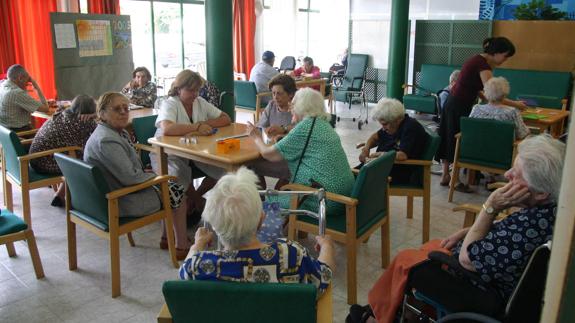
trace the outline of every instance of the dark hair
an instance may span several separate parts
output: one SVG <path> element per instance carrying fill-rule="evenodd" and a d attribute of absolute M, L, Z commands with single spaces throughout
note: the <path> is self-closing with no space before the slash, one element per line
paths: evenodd
<path fill-rule="evenodd" d="M 174 81 L 172 82 L 170 90 L 168 92 L 168 96 L 173 97 L 179 95 L 180 90 L 184 88 L 195 87 L 199 89 L 205 84 L 205 80 L 201 77 L 199 73 L 187 69 L 178 73 Z"/>
<path fill-rule="evenodd" d="M 65 110 L 64 109 L 64 113 L 69 116 L 73 115 L 77 116 L 81 114 L 94 114 L 96 111 L 96 103 L 94 99 L 90 96 L 82 94 L 77 96 L 73 99 L 71 107 Z"/>
<path fill-rule="evenodd" d="M 132 75 L 134 79 L 135 78 L 137 73 L 140 72 L 144 72 L 149 82 L 150 80 L 151 82 L 151 74 L 147 68 L 145 67 L 138 67 L 133 71 Z"/>
<path fill-rule="evenodd" d="M 272 78 L 268 84 L 268 87 L 271 89 L 275 85 L 281 85 L 286 93 L 288 93 L 288 95 L 294 95 L 297 90 L 295 80 L 290 76 L 286 74 L 278 74 Z"/>
<path fill-rule="evenodd" d="M 515 47 L 512 42 L 508 39 L 504 37 L 491 37 L 493 38 L 488 38 L 483 41 L 483 46 L 484 53 L 491 55 L 501 53 L 507 53 L 506 57 L 512 57 L 515 53 Z"/>
<path fill-rule="evenodd" d="M 307 56 L 303 58 L 303 62 L 306 63 L 306 62 L 313 66 L 314 64 L 314 62 L 312 58 L 308 56 Z"/>

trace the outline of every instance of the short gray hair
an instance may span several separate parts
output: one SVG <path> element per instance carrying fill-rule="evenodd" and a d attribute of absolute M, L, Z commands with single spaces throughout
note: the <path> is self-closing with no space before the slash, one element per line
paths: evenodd
<path fill-rule="evenodd" d="M 460 73 L 460 70 L 454 70 L 450 75 L 449 79 L 449 83 L 453 83 L 453 82 L 457 81 L 458 78 Z"/>
<path fill-rule="evenodd" d="M 405 109 L 402 103 L 396 99 L 386 98 L 382 98 L 377 104 L 372 113 L 373 120 L 387 122 L 385 123 L 393 122 L 401 118 L 405 113 Z"/>
<path fill-rule="evenodd" d="M 256 232 L 261 217 L 262 209 L 262 202 L 259 196 L 257 185 L 258 179 L 254 172 L 242 166 L 237 172 L 228 174 L 220 178 L 214 188 L 208 192 L 206 203 L 202 218 L 209 223 L 226 246 L 232 249 L 237 249 L 249 243 Z"/>
<path fill-rule="evenodd" d="M 505 97 L 509 95 L 510 89 L 509 83 L 505 78 L 501 77 L 491 77 L 484 85 L 484 94 L 486 98 L 489 102 L 498 102 L 502 101 Z"/>
<path fill-rule="evenodd" d="M 548 134 L 541 134 L 543 135 L 531 136 L 524 140 L 519 144 L 517 157 L 523 162 L 523 176 L 527 182 L 529 188 L 536 192 L 545 193 L 549 193 L 551 202 L 557 202 L 558 200 L 566 147 L 564 143 L 552 137 Z"/>
<path fill-rule="evenodd" d="M 77 116 L 81 114 L 94 114 L 96 111 L 96 101 L 90 96 L 83 94 L 77 96 L 73 99 L 72 104 L 68 109 L 64 110 L 64 113 L 68 116 Z"/>
<path fill-rule="evenodd" d="M 14 81 L 19 77 L 28 73 L 25 68 L 21 65 L 17 64 L 13 64 L 15 65 L 10 66 L 7 71 L 7 76 L 9 80 Z"/>
<path fill-rule="evenodd" d="M 313 89 L 309 88 L 302 88 L 296 92 L 292 101 L 293 103 L 293 107 L 292 112 L 297 115 L 304 118 L 307 117 L 318 117 L 323 119 L 329 121 L 331 118 L 330 114 L 325 112 L 325 105 L 324 98 L 321 93 Z"/>

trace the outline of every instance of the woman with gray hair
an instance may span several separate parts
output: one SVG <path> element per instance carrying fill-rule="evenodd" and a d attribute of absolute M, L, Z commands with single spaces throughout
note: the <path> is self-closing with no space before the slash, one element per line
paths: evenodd
<path fill-rule="evenodd" d="M 502 77 L 493 77 L 486 82 L 484 86 L 484 95 L 488 102 L 487 104 L 479 104 L 474 106 L 469 117 L 474 118 L 493 119 L 501 121 L 509 121 L 514 123 L 515 127 L 515 135 L 516 139 L 523 139 L 530 133 L 522 118 L 520 111 L 512 107 L 505 105 L 504 102 L 510 91 L 510 87 L 508 81 Z"/>
<path fill-rule="evenodd" d="M 30 147 L 30 153 L 39 152 L 69 146 L 78 146 L 83 148 L 92 133 L 97 126 L 95 120 L 96 104 L 93 98 L 87 95 L 78 95 L 72 102 L 71 107 L 57 112 L 53 115 L 51 119 L 47 120 L 38 131 Z M 39 173 L 54 174 L 61 174 L 60 170 L 52 155 L 31 160 L 32 167 Z M 52 206 L 64 206 L 64 189 L 61 183 L 51 203 Z M 82 158 L 82 151 L 78 151 L 79 158 Z"/>
<path fill-rule="evenodd" d="M 208 251 L 208 247 L 213 240 L 213 234 L 207 229 L 202 227 L 196 231 L 195 242 L 180 269 L 180 279 L 213 280 L 265 283 L 301 283 L 314 284 L 321 293 L 329 286 L 335 262 L 334 257 L 333 242 L 328 236 L 316 238 L 319 255 L 317 260 L 310 256 L 305 248 L 296 242 L 280 239 L 270 244 L 264 244 L 257 239 L 256 233 L 263 221 L 262 203 L 256 185 L 258 178 L 252 171 L 242 166 L 236 173 L 224 175 L 207 195 L 206 208 L 202 215 L 203 219 L 210 224 L 223 245 L 224 250 Z"/>
<path fill-rule="evenodd" d="M 435 250 L 453 254 L 465 269 L 478 273 L 480 277 L 498 291 L 507 300 L 518 283 L 534 249 L 552 239 L 565 154 L 565 144 L 546 134 L 537 136 L 529 137 L 519 144 L 518 153 L 513 166 L 505 175 L 509 182 L 489 195 L 472 226 L 458 231 L 444 240 L 433 240 L 421 246 L 419 250 L 411 249 L 400 251 L 369 293 L 369 303 L 375 317 L 381 322 L 386 322 L 388 318 L 393 318 L 402 299 L 403 292 L 393 295 L 393 291 L 404 290 L 410 268 L 426 259 L 429 252 Z M 511 208 L 517 210 L 501 220 L 495 220 L 499 212 Z M 468 306 L 467 310 L 474 311 Z"/>
<path fill-rule="evenodd" d="M 427 133 L 420 123 L 406 114 L 403 104 L 396 99 L 382 98 L 373 110 L 373 119 L 381 124 L 381 129 L 371 135 L 363 147 L 359 157 L 361 163 L 359 167 L 368 161 L 368 158 L 375 158 L 388 151 L 396 150 L 396 160 L 400 161 L 408 159 L 416 159 L 420 158 L 424 151 L 427 143 Z M 406 165 L 394 165 L 391 171 L 390 176 L 393 184 L 406 184 L 411 182 L 411 174 L 414 174 L 413 167 Z M 376 153 L 369 154 L 372 147 L 377 147 Z"/>
<path fill-rule="evenodd" d="M 297 91 L 292 101 L 293 105 L 292 111 L 295 127 L 281 140 L 271 146 L 264 144 L 259 130 L 249 122 L 248 131 L 264 159 L 274 162 L 287 161 L 290 172 L 292 176 L 291 182 L 316 187 L 324 187 L 326 191 L 346 195 L 350 194 L 354 183 L 354 179 L 339 137 L 329 123 L 330 115 L 325 112 L 324 98 L 319 92 L 309 88 L 305 88 Z M 310 197 L 303 202 L 301 208 L 317 211 L 317 199 Z M 335 208 L 343 211 L 343 205 L 329 201 L 327 205 L 328 210 Z M 280 201 L 283 208 L 289 208 L 289 196 L 283 196 Z"/>

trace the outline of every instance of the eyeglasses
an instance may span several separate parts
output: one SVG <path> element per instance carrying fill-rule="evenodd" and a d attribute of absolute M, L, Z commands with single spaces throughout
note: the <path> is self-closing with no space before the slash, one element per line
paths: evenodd
<path fill-rule="evenodd" d="M 127 105 L 122 105 L 118 106 L 112 107 L 109 109 L 115 113 L 119 113 L 117 114 L 124 113 L 129 113 L 129 106 Z"/>

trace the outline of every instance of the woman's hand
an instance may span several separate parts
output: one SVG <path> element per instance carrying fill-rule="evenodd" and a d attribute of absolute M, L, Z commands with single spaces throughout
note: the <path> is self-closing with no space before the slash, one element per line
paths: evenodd
<path fill-rule="evenodd" d="M 266 134 L 270 137 L 275 137 L 273 136 L 285 134 L 284 128 L 279 125 L 272 125 L 266 129 L 265 130 Z"/>
<path fill-rule="evenodd" d="M 213 239 L 213 233 L 208 229 L 204 227 L 199 227 L 195 234 L 195 242 L 191 249 L 198 251 L 205 250 L 209 246 Z"/>
<path fill-rule="evenodd" d="M 332 238 L 328 235 L 324 235 L 326 236 L 316 236 L 315 239 L 316 239 L 315 250 L 319 252 L 320 251 L 326 246 L 332 248 L 334 247 L 334 244 Z"/>
<path fill-rule="evenodd" d="M 365 163 L 367 159 L 369 156 L 370 149 L 367 149 L 364 145 L 364 149 L 363 147 L 359 156 L 359 161 L 363 163 Z"/>
<path fill-rule="evenodd" d="M 213 128 L 209 125 L 204 123 L 200 123 L 196 131 L 197 132 L 201 135 L 207 136 L 208 135 L 212 135 L 213 133 Z"/>
<path fill-rule="evenodd" d="M 450 250 L 460 241 L 464 238 L 468 231 L 468 228 L 464 228 L 456 232 L 448 237 L 444 239 L 440 242 L 440 246 L 443 248 Z"/>
<path fill-rule="evenodd" d="M 509 182 L 504 186 L 496 190 L 490 195 L 485 203 L 488 206 L 492 207 L 496 211 L 493 213 L 497 214 L 498 212 L 511 207 L 524 207 L 526 201 L 530 198 L 531 194 L 527 186 L 513 182 Z"/>
<path fill-rule="evenodd" d="M 524 111 L 529 108 L 528 107 L 525 103 L 525 102 L 518 100 L 520 101 L 514 101 L 515 107 L 516 108 L 520 110 L 520 111 Z"/>
<path fill-rule="evenodd" d="M 247 125 L 247 132 L 250 137 L 254 139 L 258 138 L 261 139 L 261 134 L 259 129 L 254 125 L 250 122 L 248 120 Z"/>

